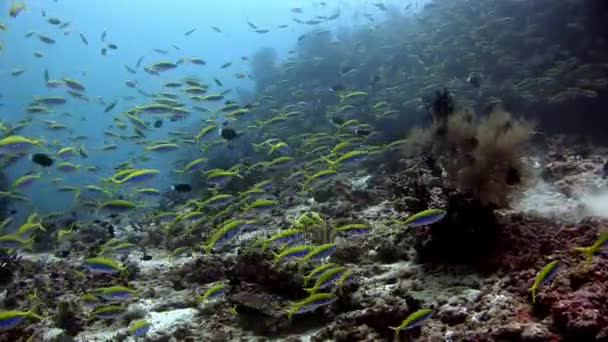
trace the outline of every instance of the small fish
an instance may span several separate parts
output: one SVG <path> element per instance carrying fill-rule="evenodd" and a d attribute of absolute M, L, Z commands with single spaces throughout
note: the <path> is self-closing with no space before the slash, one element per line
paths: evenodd
<path fill-rule="evenodd" d="M 137 248 L 138 246 L 132 243 L 128 242 L 121 242 L 116 245 L 109 246 L 106 244 L 101 250 L 99 254 L 101 256 L 105 257 L 109 257 L 115 255 L 127 255 L 133 250 Z"/>
<path fill-rule="evenodd" d="M 184 33 L 184 36 L 188 36 L 195 32 L 197 29 L 198 28 L 194 28 Z"/>
<path fill-rule="evenodd" d="M 203 295 L 199 297 L 199 301 L 203 302 L 208 300 L 211 299 L 216 298 L 224 294 L 229 288 L 229 286 L 225 284 L 216 284 L 211 287 L 205 291 Z"/>
<path fill-rule="evenodd" d="M 108 46 L 109 49 L 116 50 L 118 49 L 117 45 L 112 43 L 109 43 Z"/>
<path fill-rule="evenodd" d="M 114 101 L 104 109 L 104 113 L 108 113 L 109 112 L 113 109 L 114 109 L 118 102 L 118 100 L 116 100 Z"/>
<path fill-rule="evenodd" d="M 317 278 L 313 287 L 303 289 L 311 294 L 313 294 L 320 290 L 329 288 L 334 286 L 336 282 L 347 269 L 346 267 L 342 266 L 327 269 Z"/>
<path fill-rule="evenodd" d="M 54 44 L 57 42 L 52 38 L 44 35 L 38 34 L 37 36 L 41 42 L 48 44 Z"/>
<path fill-rule="evenodd" d="M 340 69 L 341 74 L 346 74 L 350 72 L 355 70 L 355 68 L 349 66 L 345 66 Z"/>
<path fill-rule="evenodd" d="M 310 245 L 295 245 L 297 246 L 290 247 L 283 250 L 279 253 L 273 253 L 274 257 L 274 262 L 277 263 L 285 259 L 289 259 L 298 258 L 302 257 L 309 253 L 314 247 Z"/>
<path fill-rule="evenodd" d="M 298 228 L 292 228 L 290 229 L 284 230 L 274 235 L 263 241 L 263 250 L 265 250 L 268 246 L 272 246 L 291 245 L 300 241 L 305 237 L 305 232 Z"/>
<path fill-rule="evenodd" d="M 16 18 L 20 13 L 26 9 L 25 1 L 19 4 L 15 0 L 9 9 L 9 14 L 12 18 Z"/>
<path fill-rule="evenodd" d="M 185 246 L 181 247 L 179 247 L 175 249 L 170 253 L 170 257 L 173 258 L 178 258 L 186 255 L 191 253 L 192 248 Z"/>
<path fill-rule="evenodd" d="M 337 299 L 335 295 L 331 293 L 318 293 L 312 295 L 308 297 L 299 302 L 294 303 L 287 312 L 289 321 L 291 321 L 292 316 L 296 314 L 301 314 L 314 311 L 320 307 L 329 305 L 336 301 Z"/>
<path fill-rule="evenodd" d="M 111 212 L 120 213 L 130 211 L 139 207 L 136 203 L 126 200 L 114 199 L 115 200 L 110 200 L 103 203 L 99 205 L 99 209 Z"/>
<path fill-rule="evenodd" d="M 315 280 L 328 269 L 336 267 L 337 265 L 333 263 L 326 263 L 319 266 L 318 266 L 312 270 L 307 275 L 303 277 L 304 281 L 304 285 L 305 285 L 311 280 L 315 279 Z"/>
<path fill-rule="evenodd" d="M 62 162 L 57 165 L 57 169 L 62 172 L 69 173 L 75 172 L 75 171 L 79 170 L 80 166 L 67 162 Z"/>
<path fill-rule="evenodd" d="M 16 69 L 12 71 L 11 70 L 11 75 L 14 76 L 18 76 L 24 73 L 26 71 L 23 69 Z"/>
<path fill-rule="evenodd" d="M 226 140 L 232 140 L 239 136 L 238 135 L 237 133 L 234 129 L 228 128 L 224 128 L 220 130 L 220 136 Z"/>
<path fill-rule="evenodd" d="M 123 286 L 113 286 L 111 287 L 106 287 L 94 289 L 92 292 L 97 296 L 102 298 L 108 301 L 123 301 L 132 298 L 132 295 L 137 293 L 137 291 Z"/>
<path fill-rule="evenodd" d="M 107 54 L 107 50 L 106 48 L 102 48 L 101 50 L 101 54 L 104 56 L 108 55 Z"/>
<path fill-rule="evenodd" d="M 101 35 L 101 41 L 104 42 L 107 34 L 107 30 L 105 28 Z"/>
<path fill-rule="evenodd" d="M 137 68 L 139 68 L 144 58 L 144 56 L 142 56 L 137 60 L 136 67 Z"/>
<path fill-rule="evenodd" d="M 219 246 L 229 241 L 233 238 L 239 235 L 243 230 L 243 221 L 238 220 L 234 219 L 230 219 L 222 223 L 222 224 L 219 228 L 215 230 L 213 234 L 204 245 L 204 249 L 206 253 L 211 253 L 214 247 Z"/>
<path fill-rule="evenodd" d="M 43 167 L 49 167 L 53 165 L 54 162 L 55 161 L 46 154 L 42 153 L 36 153 L 31 156 L 31 159 L 34 163 L 39 165 Z"/>
<path fill-rule="evenodd" d="M 127 65 L 124 65 L 125 69 L 130 73 L 132 74 L 136 74 L 136 70 L 132 68 Z"/>
<path fill-rule="evenodd" d="M 337 234 L 345 236 L 350 236 L 370 233 L 371 229 L 368 225 L 364 224 L 348 224 L 350 225 L 341 226 L 336 228 L 335 230 Z"/>
<path fill-rule="evenodd" d="M 306 255 L 298 259 L 298 262 L 304 263 L 310 261 L 315 260 L 319 260 L 324 258 L 335 252 L 336 248 L 336 243 L 327 243 L 329 244 L 324 244 L 316 247 L 312 250 Z"/>
<path fill-rule="evenodd" d="M 420 325 L 432 315 L 432 310 L 428 309 L 420 309 L 409 315 L 399 326 L 395 327 L 388 327 L 395 331 L 395 335 L 397 336 L 402 329 L 406 331 L 414 328 Z"/>
<path fill-rule="evenodd" d="M 171 190 L 173 191 L 185 193 L 183 192 L 191 192 L 192 190 L 192 186 L 188 184 L 176 184 L 171 186 Z"/>
<path fill-rule="evenodd" d="M 103 306 L 95 308 L 92 313 L 94 317 L 102 319 L 115 319 L 121 316 L 122 316 L 125 311 L 125 308 L 121 306 L 117 305 L 109 305 L 107 306 Z"/>
<path fill-rule="evenodd" d="M 159 119 L 160 120 L 156 120 L 153 125 L 155 128 L 159 128 L 162 127 L 163 123 L 163 121 Z"/>
<path fill-rule="evenodd" d="M 480 88 L 481 84 L 481 76 L 479 73 L 471 72 L 466 79 L 466 83 L 467 81 L 472 86 L 475 88 Z"/>
<path fill-rule="evenodd" d="M 175 172 L 180 173 L 184 173 L 189 172 L 196 171 L 200 170 L 206 166 L 208 159 L 203 157 L 194 160 L 190 162 L 181 170 L 175 170 Z"/>
<path fill-rule="evenodd" d="M 132 323 L 129 327 L 129 331 L 133 337 L 144 337 L 147 333 L 151 327 L 151 323 L 148 321 L 144 319 L 140 320 L 138 320 Z"/>
<path fill-rule="evenodd" d="M 31 236 L 28 240 L 23 239 L 19 236 L 10 234 L 11 235 L 6 235 L 0 236 L 0 248 L 17 250 L 21 249 L 25 249 L 32 250 L 33 238 Z"/>
<path fill-rule="evenodd" d="M 410 227 L 429 225 L 433 224 L 443 219 L 447 213 L 446 211 L 439 209 L 429 209 L 422 211 L 407 217 L 405 221 L 395 221 L 395 223 L 401 224 Z"/>
<path fill-rule="evenodd" d="M 119 273 L 123 270 L 121 266 L 113 260 L 111 259 L 100 257 L 90 258 L 85 260 L 85 267 L 91 272 L 95 274 L 114 274 Z"/>
<path fill-rule="evenodd" d="M 42 320 L 42 317 L 33 313 L 32 311 L 0 311 L 0 331 L 3 331 L 11 329 L 21 324 L 24 320 L 28 318 L 32 318 L 38 320 Z"/>
<path fill-rule="evenodd" d="M 219 86 L 220 86 L 220 87 L 224 85 L 216 78 L 214 78 L 214 82 Z"/>
<path fill-rule="evenodd" d="M 220 69 L 225 69 L 229 67 L 234 63 L 231 62 L 227 62 L 223 64 L 220 67 Z"/>
<path fill-rule="evenodd" d="M 93 308 L 97 307 L 101 302 L 99 298 L 89 293 L 87 293 L 80 296 L 80 300 L 87 306 Z"/>
<path fill-rule="evenodd" d="M 155 169 L 135 169 L 137 170 L 132 170 L 121 179 L 119 180 L 113 180 L 114 183 L 119 184 L 134 184 L 144 182 L 157 177 L 160 171 Z"/>
<path fill-rule="evenodd" d="M 532 303 L 535 303 L 536 297 L 537 292 L 541 286 L 546 284 L 552 280 L 556 273 L 559 268 L 559 260 L 554 260 L 542 268 L 537 274 L 533 284 L 529 289 L 531 293 L 532 297 Z"/>
<path fill-rule="evenodd" d="M 82 145 L 78 150 L 79 154 L 82 158 L 88 158 L 88 155 L 86 151 Z"/>
<path fill-rule="evenodd" d="M 603 232 L 605 233 L 601 233 L 596 241 L 593 245 L 586 247 L 578 247 L 574 250 L 580 252 L 585 256 L 585 264 L 587 267 L 591 264 L 593 260 L 593 256 L 600 254 L 608 254 L 608 232 Z"/>
<path fill-rule="evenodd" d="M 331 87 L 330 86 L 330 91 L 336 93 L 345 91 L 346 87 L 340 84 L 338 84 Z"/>
<path fill-rule="evenodd" d="M 210 27 L 216 32 L 221 33 L 222 31 L 219 27 L 213 26 Z"/>
<path fill-rule="evenodd" d="M 161 195 L 161 193 L 158 189 L 150 188 L 142 188 L 137 190 L 137 193 L 145 196 L 156 197 Z"/>

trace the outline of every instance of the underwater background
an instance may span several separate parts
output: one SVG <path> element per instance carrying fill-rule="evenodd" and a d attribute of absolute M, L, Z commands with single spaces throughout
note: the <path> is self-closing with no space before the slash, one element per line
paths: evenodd
<path fill-rule="evenodd" d="M 608 2 L 601 0 L 487 0 L 323 1 L 59 0 L 37 1 L 3 0 L 0 6 L 0 341 L 602 341 L 608 339 L 608 134 Z"/>

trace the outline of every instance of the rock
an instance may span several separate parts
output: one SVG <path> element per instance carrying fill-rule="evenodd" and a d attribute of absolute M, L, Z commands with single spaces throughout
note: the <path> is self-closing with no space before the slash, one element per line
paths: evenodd
<path fill-rule="evenodd" d="M 451 326 L 457 325 L 465 322 L 468 315 L 468 310 L 464 307 L 459 307 L 448 305 L 443 305 L 439 310 L 438 316 L 441 321 Z"/>
<path fill-rule="evenodd" d="M 147 337 L 151 339 L 159 338 L 162 336 L 170 336 L 179 329 L 193 321 L 195 316 L 197 315 L 197 310 L 189 308 L 187 309 L 181 309 L 163 312 L 150 312 L 149 320 L 151 327 L 148 333 Z"/>
<path fill-rule="evenodd" d="M 522 334 L 521 332 L 521 337 L 523 341 L 535 342 L 539 342 L 550 341 L 551 335 L 547 327 L 541 324 L 537 323 L 527 324 L 524 328 Z"/>
<path fill-rule="evenodd" d="M 602 329 L 608 326 L 608 311 L 604 304 L 600 304 L 606 302 L 607 298 L 607 287 L 605 283 L 596 283 L 581 288 L 575 292 L 566 294 L 563 298 L 557 300 L 551 307 L 551 314 L 555 328 L 559 331 L 563 332 L 575 339 L 580 340 L 588 340 L 592 339 L 599 334 Z"/>
<path fill-rule="evenodd" d="M 42 341 L 45 342 L 57 342 L 68 341 L 69 337 L 66 335 L 64 330 L 57 328 L 52 328 L 44 332 L 42 337 Z"/>
<path fill-rule="evenodd" d="M 521 338 L 521 335 L 523 331 L 523 327 L 521 323 L 515 322 L 511 322 L 507 324 L 498 327 L 493 330 L 492 337 L 497 340 L 508 341 L 516 341 Z"/>

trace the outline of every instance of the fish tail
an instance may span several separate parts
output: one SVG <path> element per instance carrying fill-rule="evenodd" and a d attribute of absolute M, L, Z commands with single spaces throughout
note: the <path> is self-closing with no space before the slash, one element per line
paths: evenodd
<path fill-rule="evenodd" d="M 536 296 L 536 287 L 533 286 L 528 289 L 532 296 L 532 303 L 535 304 Z"/>
<path fill-rule="evenodd" d="M 388 328 L 395 331 L 395 337 L 399 336 L 399 333 L 401 329 L 400 327 L 395 327 L 389 326 Z"/>
<path fill-rule="evenodd" d="M 210 244 L 206 244 L 203 249 L 206 254 L 210 254 L 212 250 L 213 246 L 213 245 L 211 242 Z"/>
<path fill-rule="evenodd" d="M 34 304 L 34 308 L 30 309 L 32 310 L 27 311 L 27 316 L 38 320 L 42 320 L 43 318 L 43 317 L 35 313 L 36 309 L 37 311 L 40 303 L 40 300 L 36 300 Z"/>
<path fill-rule="evenodd" d="M 317 289 L 316 287 L 312 287 L 310 288 L 305 288 L 303 289 L 311 295 L 314 295 L 316 293 Z"/>
<path fill-rule="evenodd" d="M 584 265 L 585 268 L 587 268 L 591 265 L 593 258 L 594 252 L 595 252 L 593 248 L 591 247 L 578 247 L 574 250 L 583 254 L 585 258 Z"/>
<path fill-rule="evenodd" d="M 131 271 L 125 268 L 122 268 L 120 271 L 120 275 L 124 277 L 128 277 L 130 275 Z"/>
<path fill-rule="evenodd" d="M 25 245 L 25 249 L 30 250 L 28 251 L 33 251 L 33 248 L 34 238 L 32 235 L 27 241 Z"/>
<path fill-rule="evenodd" d="M 321 160 L 322 159 L 329 164 L 329 166 L 333 169 L 335 169 L 338 163 L 338 162 L 330 160 L 330 159 L 325 156 L 321 156 Z"/>

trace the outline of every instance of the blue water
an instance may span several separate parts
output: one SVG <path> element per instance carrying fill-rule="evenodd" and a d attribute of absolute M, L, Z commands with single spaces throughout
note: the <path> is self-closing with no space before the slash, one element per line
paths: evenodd
<path fill-rule="evenodd" d="M 125 80 L 136 80 L 139 88 L 149 93 L 161 92 L 162 84 L 188 76 L 197 76 L 211 87 L 209 94 L 230 88 L 235 99 L 240 91 L 253 91 L 254 83 L 251 79 L 235 79 L 234 73 L 250 73 L 249 62 L 241 59 L 264 47 L 274 48 L 280 60 L 285 61 L 296 45 L 298 37 L 312 29 L 335 31 L 366 24 L 365 13 L 372 13 L 380 19 L 383 15 L 368 1 L 330 1 L 324 6 L 317 1 L 251 0 L 212 1 L 122 0 L 88 1 L 72 0 L 26 2 L 27 10 L 14 19 L 8 16 L 9 1 L 5 1 L 0 15 L 0 21 L 9 27 L 7 31 L 0 34 L 5 49 L 1 54 L 0 92 L 3 96 L 0 100 L 0 117 L 3 122 L 14 124 L 25 116 L 24 109 L 34 96 L 62 95 L 69 100 L 66 105 L 55 107 L 58 112 L 51 114 L 35 114 L 32 123 L 18 134 L 57 143 L 61 147 L 78 146 L 78 142 L 69 142 L 68 137 L 84 135 L 89 138 L 83 142 L 89 154 L 89 159 L 75 158 L 72 162 L 83 166 L 96 165 L 100 170 L 94 173 L 81 169 L 78 173 L 69 175 L 61 174 L 52 168 L 42 170 L 25 158 L 4 171 L 11 182 L 28 171 L 42 172 L 42 180 L 22 193 L 33 199 L 32 208 L 42 213 L 70 209 L 73 194 L 56 192 L 57 185 L 49 184 L 52 178 L 61 177 L 65 180 L 59 185 L 74 185 L 99 184 L 99 179 L 113 174 L 116 165 L 142 153 L 144 147 L 125 140 L 109 139 L 103 135 L 104 129 L 131 135 L 131 125 L 124 131 L 109 128 L 114 117 L 123 117 L 120 112 L 152 102 L 124 84 Z M 171 123 L 166 119 L 163 128 L 146 131 L 147 140 L 168 139 L 167 133 L 171 130 L 197 131 L 206 115 L 194 111 L 188 120 Z M 165 191 L 176 180 L 169 163 L 175 160 L 171 155 L 151 155 L 154 159 L 145 163 L 136 163 L 137 167 L 158 168 L 164 173 L 152 186 Z M 64 87 L 52 89 L 45 86 L 43 77 L 45 68 L 52 79 L 73 78 L 85 85 L 89 103 L 69 97 Z M 174 61 L 187 56 L 201 58 L 207 62 L 206 67 L 184 63 L 174 70 L 155 76 L 143 72 L 142 67 L 164 60 Z M 312 26 L 295 23 L 291 18 L 312 19 L 318 15 L 328 16 L 338 12 L 341 16 L 336 20 Z M 70 131 L 51 131 L 45 128 L 44 120 L 53 120 L 70 126 Z M 138 98 L 133 101 L 120 101 L 111 113 L 104 113 L 105 106 L 127 94 Z M 57 40 L 53 45 L 44 44 L 35 36 L 24 38 L 31 30 Z M 64 30 L 47 22 L 52 16 L 72 23 Z M 129 74 L 123 65 L 134 66 L 142 55 L 144 60 L 136 75 Z M 196 148 L 185 146 L 180 156 L 201 157 Z M 117 151 L 105 152 L 95 149 L 109 143 L 119 144 Z M 247 20 L 270 32 L 266 34 L 255 33 L 248 25 Z M 115 43 L 119 50 L 109 50 L 105 57 L 99 51 L 108 43 Z M 10 76 L 10 71 L 17 68 L 25 69 L 19 77 Z M 223 81 L 222 89 L 214 86 L 213 77 Z M 220 70 L 219 66 L 229 61 L 234 63 L 230 68 Z M 33 57 L 34 50 L 46 54 L 43 58 Z M 80 32 L 88 39 L 88 47 L 80 40 Z M 289 12 L 294 7 L 302 8 L 303 14 Z M 168 50 L 168 55 L 157 54 L 153 49 Z M 222 33 L 214 32 L 209 26 L 221 27 Z M 100 41 L 104 29 L 107 33 L 105 44 Z M 194 28 L 198 29 L 188 37 L 183 34 Z M 50 148 L 47 153 L 54 154 L 58 148 Z M 285 29 L 278 29 L 283 24 L 290 25 Z M 97 98 L 104 100 L 106 105 L 100 104 Z M 404 2 L 392 1 L 401 7 Z"/>

